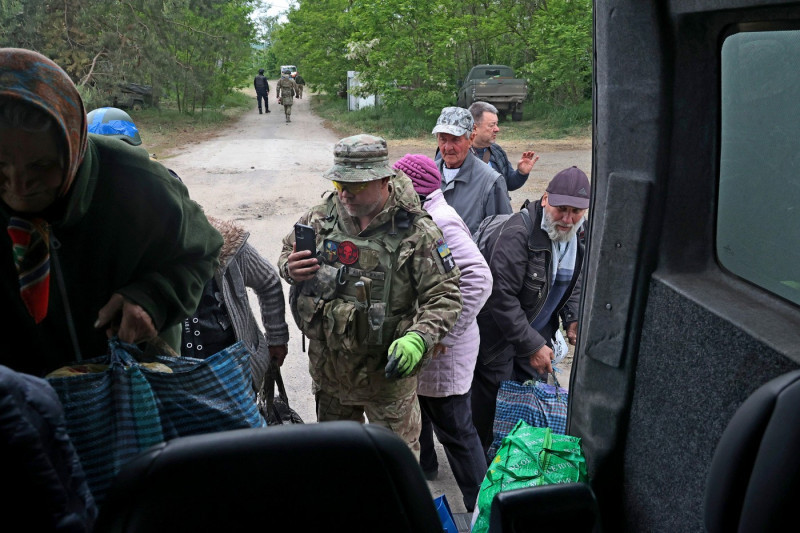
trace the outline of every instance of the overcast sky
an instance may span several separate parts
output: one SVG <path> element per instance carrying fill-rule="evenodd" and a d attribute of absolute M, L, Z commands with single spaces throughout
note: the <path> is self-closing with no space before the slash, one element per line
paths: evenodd
<path fill-rule="evenodd" d="M 292 4 L 292 0 L 266 0 L 271 6 L 268 12 L 269 15 L 274 16 L 279 15 L 284 12 L 288 10 L 288 7 Z M 285 21 L 285 16 L 281 18 Z"/>

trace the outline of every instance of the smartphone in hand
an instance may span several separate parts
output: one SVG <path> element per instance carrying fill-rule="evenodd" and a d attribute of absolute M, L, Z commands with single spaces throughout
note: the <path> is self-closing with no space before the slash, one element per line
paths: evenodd
<path fill-rule="evenodd" d="M 307 250 L 312 252 L 312 257 L 317 256 L 316 243 L 316 234 L 313 227 L 306 225 L 297 223 L 294 227 L 295 231 L 296 251 Z"/>

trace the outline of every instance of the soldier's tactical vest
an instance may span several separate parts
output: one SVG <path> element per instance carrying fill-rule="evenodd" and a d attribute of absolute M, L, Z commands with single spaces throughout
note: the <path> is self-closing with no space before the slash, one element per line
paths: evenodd
<path fill-rule="evenodd" d="M 338 216 L 332 203 L 332 210 L 320 229 L 317 238 L 317 249 L 321 262 L 321 268 L 313 279 L 303 283 L 290 302 L 298 326 L 308 338 L 324 342 L 332 350 L 357 354 L 373 352 L 385 353 L 392 341 L 411 325 L 415 311 L 415 298 L 411 291 L 398 291 L 390 305 L 389 298 L 392 293 L 395 273 L 410 256 L 398 257 L 398 249 L 411 228 L 414 215 L 402 210 L 397 212 L 390 230 L 378 238 L 366 239 L 344 234 L 337 227 Z"/>

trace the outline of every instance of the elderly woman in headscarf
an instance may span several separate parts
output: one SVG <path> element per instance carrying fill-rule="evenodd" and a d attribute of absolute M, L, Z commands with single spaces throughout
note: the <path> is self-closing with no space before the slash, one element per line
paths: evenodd
<path fill-rule="evenodd" d="M 160 335 L 177 347 L 182 317 L 193 314 L 206 281 L 213 275 L 223 238 L 209 223 L 200 206 L 190 199 L 186 187 L 158 162 L 151 161 L 146 152 L 111 138 L 87 133 L 86 111 L 75 85 L 58 65 L 34 51 L 5 48 L 0 49 L 0 221 L 7 229 L 0 238 L 0 275 L 5 313 L 0 325 L 0 363 L 16 370 L 40 376 L 71 361 L 102 355 L 108 351 L 107 338 L 114 334 L 126 343 L 144 343 Z"/>

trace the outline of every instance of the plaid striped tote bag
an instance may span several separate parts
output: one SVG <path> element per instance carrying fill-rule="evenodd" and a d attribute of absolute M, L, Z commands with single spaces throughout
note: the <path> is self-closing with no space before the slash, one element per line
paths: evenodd
<path fill-rule="evenodd" d="M 568 397 L 568 391 L 560 386 L 556 380 L 555 384 L 551 385 L 541 381 L 529 381 L 522 383 L 514 381 L 503 381 L 497 394 L 495 417 L 493 427 L 493 441 L 487 453 L 487 457 L 491 460 L 495 455 L 502 443 L 503 439 L 517 424 L 521 420 L 534 427 L 551 428 L 552 432 L 558 434 L 565 434 L 566 428 Z"/>
<path fill-rule="evenodd" d="M 143 363 L 143 353 L 137 346 L 124 343 L 115 338 L 109 341 L 109 355 L 69 365 L 48 375 L 47 379 L 58 394 L 64 409 L 68 430 L 82 464 L 91 490 L 99 506 L 122 464 L 153 445 L 175 437 L 250 427 L 265 427 L 266 423 L 259 412 L 252 387 L 248 353 L 241 341 L 205 359 L 198 359 L 158 355 Z"/>

